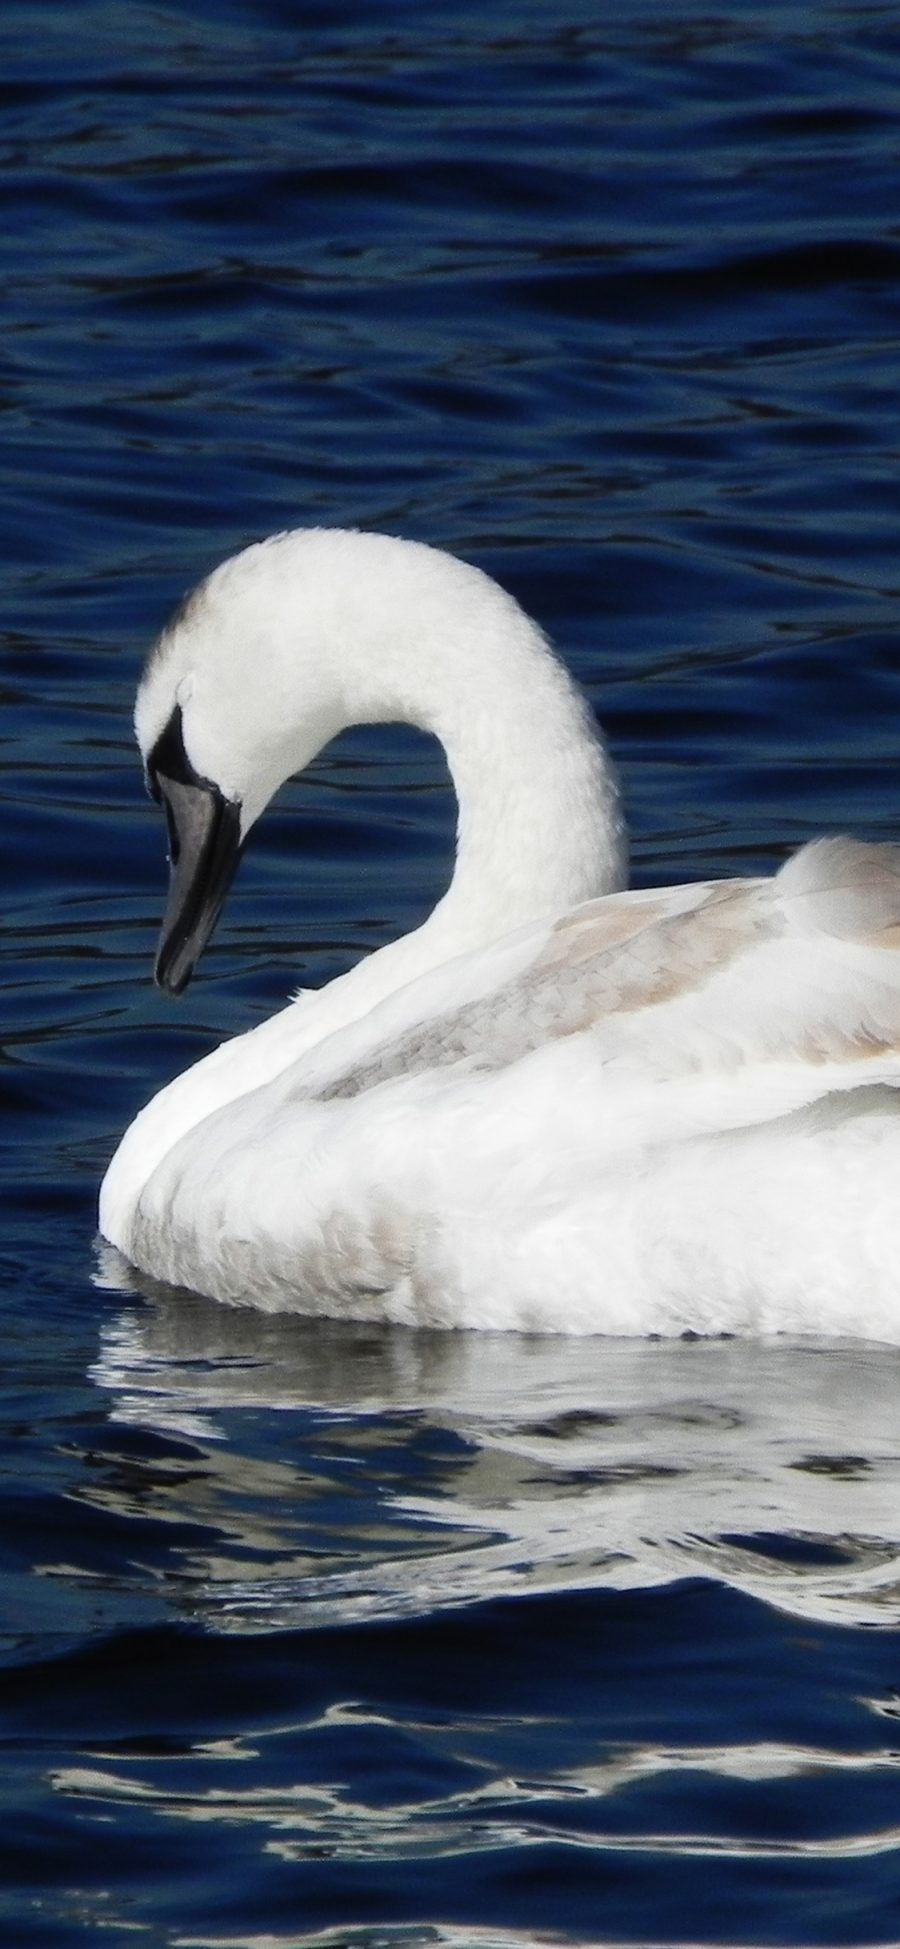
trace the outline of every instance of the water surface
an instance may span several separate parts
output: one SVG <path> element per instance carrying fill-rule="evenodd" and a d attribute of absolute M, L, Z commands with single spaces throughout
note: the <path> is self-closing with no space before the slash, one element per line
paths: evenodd
<path fill-rule="evenodd" d="M 130 701 L 144 648 L 186 586 L 245 540 L 309 521 L 382 528 L 448 546 L 497 575 L 550 630 L 610 731 L 623 772 L 639 883 L 767 868 L 821 829 L 894 837 L 897 799 L 897 412 L 900 383 L 900 26 L 884 4 L 593 7 L 540 0 L 159 5 L 11 0 L 0 19 L 4 222 L 2 770 L 5 918 L 0 940 L 2 1270 L 0 1727 L 4 1741 L 1 1923 L 10 1944 L 247 1948 L 896 1942 L 900 1882 L 897 1715 L 900 1678 L 900 1355 L 874 1346 L 615 1343 L 436 1335 L 247 1316 L 104 1282 L 93 1246 L 96 1185 L 119 1132 L 147 1095 L 205 1049 L 419 920 L 445 885 L 454 817 L 439 753 L 395 729 L 362 730 L 328 750 L 261 823 L 204 971 L 176 1009 L 148 984 L 165 874 L 162 841 L 130 743 Z"/>

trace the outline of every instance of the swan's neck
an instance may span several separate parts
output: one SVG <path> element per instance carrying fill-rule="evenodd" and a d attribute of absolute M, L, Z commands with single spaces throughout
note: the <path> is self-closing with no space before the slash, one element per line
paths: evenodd
<path fill-rule="evenodd" d="M 450 887 L 419 934 L 421 946 L 445 955 L 493 940 L 529 920 L 563 911 L 583 900 L 618 889 L 626 882 L 627 844 L 615 770 L 584 699 L 538 629 L 512 599 L 472 569 L 451 564 L 462 576 L 462 594 L 477 596 L 459 633 L 419 612 L 412 629 L 394 626 L 389 646 L 353 673 L 354 718 L 406 721 L 434 735 L 444 748 L 458 806 L 456 858 Z"/>
<path fill-rule="evenodd" d="M 627 854 L 615 774 L 585 704 L 538 637 L 531 653 L 517 655 L 514 683 L 482 669 L 477 690 L 432 704 L 428 726 L 442 741 L 458 803 L 456 860 L 451 885 L 432 917 L 435 932 L 449 932 L 461 947 L 491 940 L 534 917 L 562 912 L 578 902 L 623 886 Z"/>
<path fill-rule="evenodd" d="M 540 632 L 511 597 L 479 570 L 423 545 L 375 535 L 313 530 L 273 538 L 224 563 L 200 588 L 151 657 L 139 693 L 136 720 L 145 756 L 178 701 L 186 751 L 194 770 L 241 804 L 245 833 L 283 779 L 300 770 L 338 731 L 354 723 L 402 721 L 434 734 L 445 750 L 459 805 L 456 860 L 449 890 L 403 954 L 391 954 L 398 981 L 521 926 L 624 884 L 625 834 L 613 769 L 584 701 Z"/>

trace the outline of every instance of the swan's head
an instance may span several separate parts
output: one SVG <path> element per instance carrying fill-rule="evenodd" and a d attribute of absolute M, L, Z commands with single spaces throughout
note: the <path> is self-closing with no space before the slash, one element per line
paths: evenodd
<path fill-rule="evenodd" d="M 315 595 L 323 576 L 312 574 L 312 602 L 306 617 L 297 585 L 297 561 L 307 535 L 276 537 L 224 562 L 181 602 L 149 654 L 136 699 L 135 726 L 149 791 L 165 812 L 169 838 L 170 886 L 154 967 L 157 984 L 174 995 L 184 989 L 215 925 L 249 829 L 283 780 L 302 769 L 348 720 L 334 663 L 317 648 L 330 635 Z"/>

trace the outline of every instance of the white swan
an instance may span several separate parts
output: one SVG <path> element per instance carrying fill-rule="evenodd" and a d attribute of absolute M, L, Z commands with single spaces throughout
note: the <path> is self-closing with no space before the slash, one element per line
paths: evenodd
<path fill-rule="evenodd" d="M 429 1325 L 625 1333 L 792 1331 L 900 1339 L 900 848 L 819 840 L 773 877 L 623 893 L 624 839 L 614 775 L 582 700 L 535 625 L 487 576 L 431 548 L 371 534 L 311 530 L 275 537 L 222 564 L 181 607 L 153 649 L 139 687 L 135 724 L 150 787 L 168 816 L 172 875 L 156 978 L 177 993 L 210 934 L 245 834 L 277 788 L 350 722 L 406 720 L 437 734 L 445 746 L 460 805 L 456 865 L 450 889 L 423 927 L 209 1056 L 161 1092 L 133 1122 L 109 1168 L 101 1194 L 100 1231 L 146 1274 L 237 1304 Z"/>

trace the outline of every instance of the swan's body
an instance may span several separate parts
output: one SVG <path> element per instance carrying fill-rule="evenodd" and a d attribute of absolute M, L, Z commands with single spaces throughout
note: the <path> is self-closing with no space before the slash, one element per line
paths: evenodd
<path fill-rule="evenodd" d="M 423 927 L 199 1062 L 149 1103 L 125 1136 L 102 1187 L 100 1229 L 143 1272 L 238 1304 L 426 1324 L 623 1333 L 796 1331 L 900 1339 L 900 849 L 821 840 L 767 881 L 742 880 L 627 894 L 617 793 L 605 750 L 570 680 L 519 607 L 482 574 L 426 547 L 370 535 L 315 530 L 277 538 L 223 564 L 180 610 L 152 653 L 139 690 L 135 724 L 152 788 L 167 804 L 174 874 L 157 969 L 164 986 L 182 987 L 218 912 L 237 848 L 274 790 L 349 722 L 406 719 L 436 733 L 446 749 L 461 808 L 452 886 Z"/>

